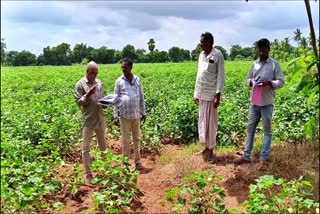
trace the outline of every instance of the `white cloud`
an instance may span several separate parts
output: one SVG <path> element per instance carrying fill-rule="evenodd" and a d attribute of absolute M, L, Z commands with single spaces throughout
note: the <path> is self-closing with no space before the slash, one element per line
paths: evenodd
<path fill-rule="evenodd" d="M 271 41 L 276 38 L 282 39 L 288 36 L 291 40 L 297 27 L 302 31 L 304 36 L 309 36 L 309 27 L 304 2 L 247 1 L 241 1 L 156 1 L 140 1 L 136 2 L 130 1 L 54 1 L 46 2 L 37 1 L 31 2 L 1 1 L 1 37 L 6 39 L 7 50 L 28 50 L 38 55 L 45 46 L 55 46 L 64 42 L 70 44 L 72 48 L 76 43 L 85 43 L 96 48 L 103 46 L 120 50 L 127 44 L 131 44 L 138 48 L 148 49 L 147 44 L 150 38 L 154 38 L 156 42 L 156 49 L 167 50 L 174 46 L 190 50 L 194 49 L 199 41 L 201 33 L 208 31 L 213 33 L 216 45 L 220 45 L 229 50 L 232 45 L 250 46 L 261 37 L 268 37 Z M 319 32 L 319 2 L 310 2 L 316 32 Z"/>

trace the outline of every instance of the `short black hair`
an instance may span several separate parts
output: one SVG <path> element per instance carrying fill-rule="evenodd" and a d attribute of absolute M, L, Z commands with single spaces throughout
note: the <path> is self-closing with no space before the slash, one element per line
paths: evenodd
<path fill-rule="evenodd" d="M 263 38 L 258 41 L 257 42 L 257 46 L 258 48 L 262 48 L 266 47 L 266 48 L 270 49 L 270 43 L 268 39 L 264 38 Z"/>
<path fill-rule="evenodd" d="M 133 66 L 133 61 L 128 57 L 124 57 L 126 58 L 122 59 L 122 63 L 125 62 L 126 62 L 131 69 Z"/>
<path fill-rule="evenodd" d="M 212 46 L 214 43 L 214 39 L 213 35 L 209 32 L 204 32 L 206 33 L 202 33 L 201 36 L 202 37 L 204 38 L 202 39 L 209 41 Z"/>

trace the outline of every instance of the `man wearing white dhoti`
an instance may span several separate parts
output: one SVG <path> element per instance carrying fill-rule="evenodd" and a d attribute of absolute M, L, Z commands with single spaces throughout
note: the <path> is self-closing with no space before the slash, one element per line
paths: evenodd
<path fill-rule="evenodd" d="M 194 95 L 194 99 L 195 103 L 199 106 L 199 118 L 198 122 L 199 138 L 200 142 L 204 143 L 205 148 L 202 152 L 204 156 L 207 156 L 207 158 L 203 158 L 210 163 L 214 162 L 214 158 L 213 149 L 216 144 L 217 127 L 218 119 L 218 111 L 217 109 L 220 103 L 221 94 L 223 90 L 225 79 L 224 62 L 224 58 L 222 53 L 217 49 L 213 48 L 214 40 L 212 33 L 206 32 L 201 35 L 200 40 L 200 45 L 203 51 L 200 53 L 198 63 L 198 69 L 195 87 Z"/>

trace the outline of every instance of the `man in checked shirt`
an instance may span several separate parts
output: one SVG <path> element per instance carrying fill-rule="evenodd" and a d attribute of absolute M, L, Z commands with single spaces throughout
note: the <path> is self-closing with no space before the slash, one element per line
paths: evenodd
<path fill-rule="evenodd" d="M 81 109 L 83 118 L 82 131 L 83 138 L 82 157 L 83 162 L 86 173 L 86 178 L 91 182 L 93 176 L 89 167 L 91 163 L 90 162 L 90 147 L 92 135 L 95 130 L 98 141 L 99 148 L 101 151 L 105 151 L 107 147 L 105 136 L 105 123 L 102 106 L 97 104 L 97 100 L 104 96 L 104 92 L 101 81 L 96 78 L 98 74 L 98 65 L 92 61 L 87 64 L 86 76 L 79 80 L 75 86 L 75 91 L 74 96 L 77 103 Z M 105 155 L 103 152 L 102 154 L 103 158 Z"/>
<path fill-rule="evenodd" d="M 140 124 L 140 119 L 145 123 L 146 115 L 144 97 L 140 79 L 132 73 L 133 61 L 129 58 L 124 58 L 122 61 L 122 67 L 123 75 L 119 77 L 116 81 L 115 85 L 114 94 L 121 97 L 123 104 L 119 107 L 114 107 L 114 121 L 115 125 L 120 126 L 121 130 L 122 144 L 122 153 L 130 159 L 130 136 L 132 131 L 133 142 L 134 144 L 135 162 L 135 166 L 137 170 L 142 170 L 143 167 L 140 161 L 141 157 L 140 152 L 140 141 L 141 137 Z M 120 121 L 119 118 L 119 111 L 120 113 Z"/>

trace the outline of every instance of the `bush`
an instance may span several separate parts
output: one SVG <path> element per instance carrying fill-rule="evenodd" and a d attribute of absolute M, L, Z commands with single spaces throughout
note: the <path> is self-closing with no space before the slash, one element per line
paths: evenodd
<path fill-rule="evenodd" d="M 309 199 L 310 196 L 312 196 L 312 186 L 310 182 L 303 180 L 301 176 L 298 180 L 293 180 L 286 182 L 283 178 L 275 179 L 273 176 L 268 175 L 262 176 L 256 180 L 258 184 L 250 184 L 250 191 L 249 200 L 244 202 L 242 205 L 247 207 L 247 212 L 252 213 L 315 213 L 319 213 L 319 204 L 313 200 Z"/>
<path fill-rule="evenodd" d="M 185 213 L 188 208 L 188 213 L 222 213 L 228 213 L 223 204 L 222 205 L 225 195 L 224 190 L 215 182 L 223 180 L 215 175 L 214 172 L 204 173 L 206 172 L 191 172 L 189 176 L 183 179 L 183 183 L 180 184 L 178 188 L 166 190 L 166 201 L 173 205 L 171 207 L 173 212 L 181 213 L 181 212 Z"/>

